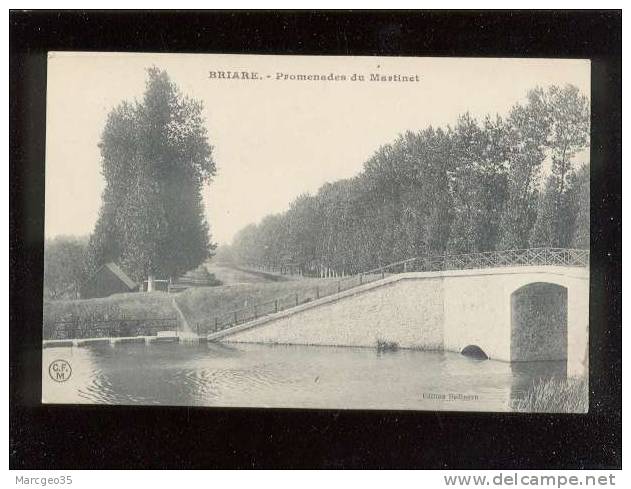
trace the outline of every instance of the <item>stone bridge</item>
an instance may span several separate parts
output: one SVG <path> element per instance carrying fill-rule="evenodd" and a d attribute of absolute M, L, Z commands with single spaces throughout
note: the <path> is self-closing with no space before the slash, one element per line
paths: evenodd
<path fill-rule="evenodd" d="M 478 347 L 491 359 L 514 362 L 527 361 L 567 360 L 568 375 L 581 375 L 586 372 L 588 355 L 589 291 L 589 268 L 585 266 L 547 265 L 526 266 L 522 265 L 473 269 L 399 273 L 242 324 L 209 335 L 209 340 L 230 342 L 375 347 L 378 340 L 396 343 L 401 348 L 461 352 L 468 347 Z"/>

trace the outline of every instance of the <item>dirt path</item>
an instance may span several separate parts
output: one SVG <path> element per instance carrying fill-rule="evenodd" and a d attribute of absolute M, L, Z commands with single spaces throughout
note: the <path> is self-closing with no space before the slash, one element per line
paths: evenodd
<path fill-rule="evenodd" d="M 259 283 L 274 282 L 290 280 L 288 277 L 278 276 L 255 271 L 248 271 L 224 265 L 214 264 L 206 264 L 206 269 L 225 285 L 249 283 Z"/>
<path fill-rule="evenodd" d="M 191 329 L 186 318 L 179 307 L 175 298 L 174 296 L 172 299 L 172 303 L 181 324 L 183 332 L 190 333 L 193 331 Z"/>

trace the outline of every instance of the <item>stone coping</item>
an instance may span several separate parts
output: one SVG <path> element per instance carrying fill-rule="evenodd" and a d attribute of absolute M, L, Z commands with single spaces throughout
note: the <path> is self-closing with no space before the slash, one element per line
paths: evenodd
<path fill-rule="evenodd" d="M 78 347 L 98 345 L 110 345 L 129 343 L 143 343 L 166 342 L 178 342 L 184 339 L 177 335 L 164 336 L 145 336 L 123 337 L 111 337 L 85 338 L 75 339 L 53 340 L 43 340 L 42 343 L 43 348 L 66 347 Z"/>

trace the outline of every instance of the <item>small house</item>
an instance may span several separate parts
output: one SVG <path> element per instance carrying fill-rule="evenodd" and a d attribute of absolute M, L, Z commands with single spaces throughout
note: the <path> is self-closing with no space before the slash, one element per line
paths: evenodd
<path fill-rule="evenodd" d="M 124 293 L 138 291 L 138 286 L 114 261 L 103 265 L 87 280 L 80 286 L 80 298 L 85 299 L 102 297 L 106 297 L 118 293 Z"/>

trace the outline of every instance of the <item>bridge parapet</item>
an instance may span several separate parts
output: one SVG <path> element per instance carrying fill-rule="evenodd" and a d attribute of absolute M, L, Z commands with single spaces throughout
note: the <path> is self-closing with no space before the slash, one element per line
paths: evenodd
<path fill-rule="evenodd" d="M 475 269 L 526 266 L 564 266 L 589 267 L 589 250 L 581 249 L 555 248 L 527 248 L 473 253 L 421 256 L 398 262 L 374 269 L 363 274 L 372 274 L 384 271 L 388 273 L 396 273 L 413 271 L 420 272 Z"/>
<path fill-rule="evenodd" d="M 322 290 L 316 288 L 315 293 L 301 296 L 294 294 L 229 312 L 213 318 L 209 318 L 208 322 L 196 325 L 198 333 L 215 333 L 259 318 L 289 307 L 296 307 L 305 302 L 359 287 L 395 274 L 414 272 L 446 272 L 462 270 L 473 270 L 524 267 L 571 267 L 584 268 L 589 266 L 589 250 L 560 248 L 530 248 L 459 254 L 450 254 L 421 256 L 393 263 L 356 274 L 339 277 L 333 282 L 334 286 Z"/>
<path fill-rule="evenodd" d="M 374 272 L 365 283 L 252 321 L 230 326 L 209 335 L 208 340 L 216 341 L 343 346 L 375 346 L 381 340 L 397 344 L 401 347 L 459 352 L 472 345 L 481 349 L 490 359 L 507 361 L 566 360 L 569 375 L 583 375 L 587 368 L 589 313 L 589 269 L 585 267 L 550 265 L 522 266 L 398 273 L 391 273 L 382 279 L 375 278 Z"/>

